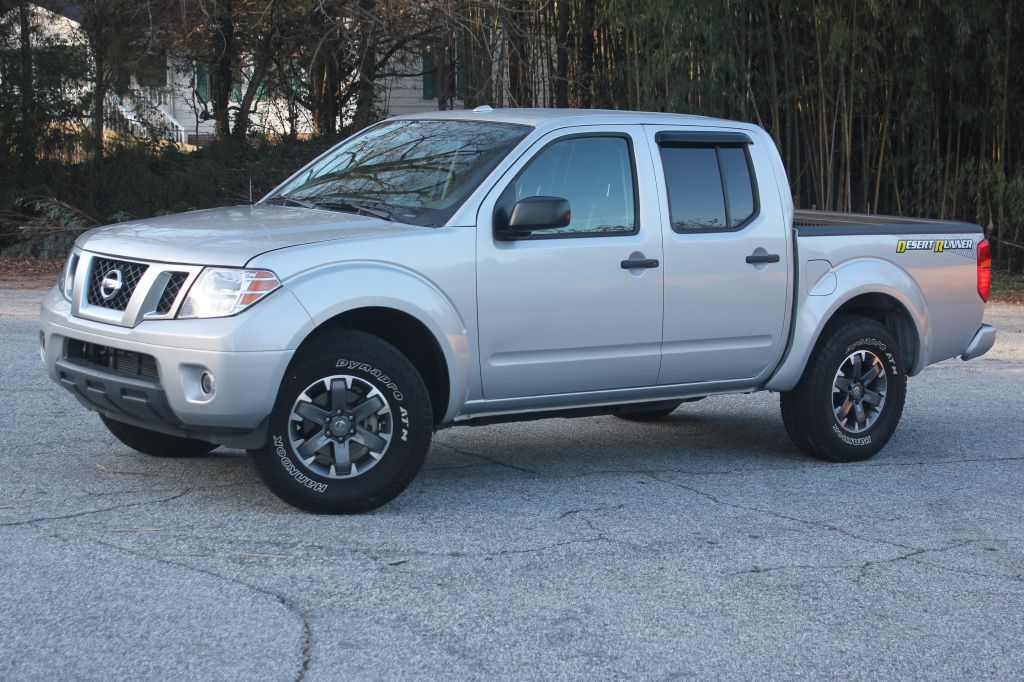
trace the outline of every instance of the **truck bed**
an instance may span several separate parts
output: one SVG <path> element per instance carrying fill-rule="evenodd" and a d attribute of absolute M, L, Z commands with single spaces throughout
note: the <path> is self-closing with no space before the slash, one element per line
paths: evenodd
<path fill-rule="evenodd" d="M 793 224 L 801 236 L 831 236 L 889 234 L 974 234 L 983 232 L 981 227 L 971 223 L 910 217 L 806 210 L 795 210 Z"/>

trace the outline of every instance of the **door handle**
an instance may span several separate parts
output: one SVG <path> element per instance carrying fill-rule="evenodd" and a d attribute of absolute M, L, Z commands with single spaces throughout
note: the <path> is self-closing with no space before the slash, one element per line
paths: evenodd
<path fill-rule="evenodd" d="M 659 267 L 659 260 L 655 259 L 650 259 L 644 258 L 634 259 L 622 260 L 620 264 L 622 269 L 656 268 Z"/>
<path fill-rule="evenodd" d="M 753 264 L 776 263 L 780 261 L 780 256 L 777 254 L 753 254 L 746 257 L 746 263 Z"/>

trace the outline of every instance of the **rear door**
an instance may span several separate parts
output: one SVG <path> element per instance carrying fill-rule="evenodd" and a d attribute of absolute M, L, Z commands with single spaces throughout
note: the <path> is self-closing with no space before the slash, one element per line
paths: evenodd
<path fill-rule="evenodd" d="M 664 335 L 659 385 L 727 380 L 756 380 L 778 362 L 784 347 L 784 333 L 790 289 L 789 235 L 767 144 L 758 136 L 740 132 L 648 127 L 648 131 L 660 196 L 664 235 L 665 301 Z"/>
<path fill-rule="evenodd" d="M 662 241 L 649 149 L 642 125 L 627 125 L 611 127 L 593 126 L 563 129 L 540 138 L 514 165 L 482 204 L 478 224 L 478 283 L 480 359 L 484 398 L 496 399 L 594 391 L 655 384 L 658 375 L 663 304 Z M 516 201 L 528 196 L 554 196 L 569 199 L 572 220 L 568 226 L 510 241 L 495 238 L 494 223 L 496 209 L 508 214 Z M 628 267 L 636 261 L 645 267 Z"/>

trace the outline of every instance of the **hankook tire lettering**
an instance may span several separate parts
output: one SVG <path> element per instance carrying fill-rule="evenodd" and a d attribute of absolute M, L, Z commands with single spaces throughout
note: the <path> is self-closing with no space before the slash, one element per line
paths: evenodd
<path fill-rule="evenodd" d="M 274 435 L 273 440 L 275 451 L 282 463 L 286 471 L 298 482 L 307 488 L 315 492 L 322 493 L 327 491 L 327 484 L 317 482 L 307 476 L 297 469 L 289 457 L 282 436 L 278 435 Z"/>

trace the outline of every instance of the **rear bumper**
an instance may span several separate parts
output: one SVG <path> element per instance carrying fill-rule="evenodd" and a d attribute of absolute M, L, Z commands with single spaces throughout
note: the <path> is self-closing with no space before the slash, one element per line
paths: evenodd
<path fill-rule="evenodd" d="M 973 337 L 971 341 L 961 355 L 962 360 L 966 361 L 974 359 L 983 355 L 991 349 L 996 339 L 996 328 L 988 324 L 982 324 Z"/>

